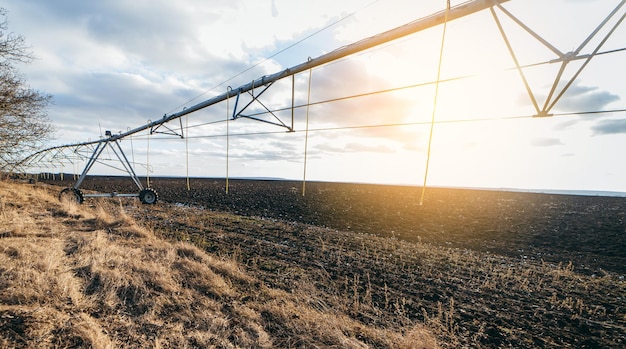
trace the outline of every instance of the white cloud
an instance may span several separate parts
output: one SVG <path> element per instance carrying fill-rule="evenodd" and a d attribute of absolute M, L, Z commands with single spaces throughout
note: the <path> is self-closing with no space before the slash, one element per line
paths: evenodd
<path fill-rule="evenodd" d="M 600 111 L 605 109 L 611 104 L 620 100 L 620 96 L 611 92 L 603 90 L 596 86 L 589 86 L 583 85 L 578 81 L 574 82 L 564 94 L 561 100 L 556 103 L 555 107 L 563 111 Z M 559 85 L 564 86 L 563 81 Z"/>
<path fill-rule="evenodd" d="M 626 134 L 626 119 L 617 119 L 613 120 L 602 120 L 595 124 L 592 128 L 594 135 L 609 135 Z"/>
<path fill-rule="evenodd" d="M 563 143 L 560 139 L 556 138 L 536 138 L 532 140 L 532 145 L 542 147 L 548 147 L 560 145 L 563 145 Z"/>

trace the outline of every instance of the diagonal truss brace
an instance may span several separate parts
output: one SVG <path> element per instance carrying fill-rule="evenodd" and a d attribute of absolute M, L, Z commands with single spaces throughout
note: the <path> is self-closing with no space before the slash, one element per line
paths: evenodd
<path fill-rule="evenodd" d="M 91 156 L 88 160 L 79 178 L 73 186 L 73 189 L 78 189 L 95 163 L 98 162 L 98 159 L 105 149 L 108 147 L 112 150 L 128 174 L 139 189 L 140 191 L 144 189 L 132 166 L 121 147 L 119 143 L 119 139 L 108 139 L 98 143 Z"/>
<path fill-rule="evenodd" d="M 150 128 L 150 134 L 155 134 L 153 133 L 168 135 L 176 136 L 181 138 L 185 138 L 184 135 L 184 129 L 182 123 L 182 119 L 178 118 L 179 124 L 179 130 L 181 131 L 178 131 L 172 127 L 167 126 L 166 122 L 154 125 Z M 167 119 L 167 115 L 163 115 L 163 120 Z M 163 131 L 159 131 L 160 128 L 166 129 Z"/>
<path fill-rule="evenodd" d="M 239 118 L 244 118 L 277 126 L 285 128 L 290 132 L 295 132 L 294 128 L 293 117 L 290 125 L 288 125 L 284 122 L 272 111 L 264 104 L 260 101 L 259 97 L 273 85 L 275 81 L 273 81 L 265 85 L 262 90 L 255 95 L 254 82 L 253 80 L 252 89 L 246 92 L 253 98 L 249 102 L 238 111 L 237 111 L 239 100 L 241 95 L 241 91 L 239 89 L 236 97 L 235 106 L 233 111 L 232 120 L 235 120 Z M 260 104 L 269 114 L 273 116 L 275 120 L 267 120 L 255 117 L 255 116 L 243 114 L 244 111 L 255 102 Z"/>
<path fill-rule="evenodd" d="M 540 36 L 511 13 L 500 4 L 494 1 L 494 6 L 496 7 L 523 29 L 559 57 L 549 62 L 554 63 L 562 62 L 560 68 L 553 82 L 549 93 L 544 103 L 543 107 L 540 107 L 521 67 L 510 42 L 493 7 L 489 8 L 503 39 L 518 71 L 531 101 L 537 113 L 534 117 L 542 117 L 553 116 L 550 112 L 575 81 L 589 63 L 592 58 L 596 56 L 601 48 L 614 32 L 621 24 L 626 17 L 626 12 L 619 18 L 600 42 L 590 54 L 581 55 L 580 52 L 620 10 L 626 4 L 626 0 L 622 0 L 581 44 L 573 51 L 567 53 L 563 53 L 554 46 Z M 564 72 L 568 64 L 573 61 L 582 59 L 586 60 L 565 84 L 557 94 L 556 92 Z"/>

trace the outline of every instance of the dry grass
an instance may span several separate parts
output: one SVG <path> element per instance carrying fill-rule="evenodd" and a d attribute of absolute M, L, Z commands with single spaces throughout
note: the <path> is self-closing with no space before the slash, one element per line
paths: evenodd
<path fill-rule="evenodd" d="M 246 266 L 247 273 L 273 288 L 271 301 L 259 302 L 263 307 L 253 309 L 272 324 L 267 330 L 275 336 L 274 344 L 286 347 L 306 346 L 307 338 L 314 337 L 325 346 L 332 346 L 325 338 L 335 338 L 337 327 L 349 340 L 333 345 L 348 346 L 356 339 L 375 347 L 389 347 L 430 342 L 422 337 L 425 329 L 429 339 L 435 334 L 441 348 L 486 347 L 492 348 L 581 347 L 622 348 L 625 342 L 626 314 L 623 297 L 626 287 L 623 275 L 606 272 L 588 275 L 579 273 L 571 263 L 554 264 L 521 256 L 517 258 L 465 249 L 455 249 L 349 232 L 266 218 L 237 216 L 214 212 L 198 207 L 176 207 L 161 205 L 148 211 L 143 206 L 129 212 L 153 226 L 155 231 L 176 240 L 191 242 L 216 255 L 231 258 Z M 394 330 L 378 332 L 381 328 Z M 319 322 L 320 314 L 326 321 Z M 307 308 L 293 310 L 294 306 Z"/>
<path fill-rule="evenodd" d="M 122 206 L 115 201 L 100 201 L 93 207 L 76 205 L 70 202 L 61 202 L 44 187 L 0 182 L 0 348 L 39 348 L 87 347 L 92 348 L 137 348 L 212 347 L 227 348 L 322 347 L 358 348 L 375 347 L 404 348 L 438 348 L 435 338 L 426 327 L 414 322 L 393 329 L 357 321 L 342 310 L 327 307 L 304 285 L 289 292 L 271 287 L 250 274 L 235 260 L 211 255 L 187 242 L 169 242 L 156 237 L 151 229 L 134 221 Z"/>

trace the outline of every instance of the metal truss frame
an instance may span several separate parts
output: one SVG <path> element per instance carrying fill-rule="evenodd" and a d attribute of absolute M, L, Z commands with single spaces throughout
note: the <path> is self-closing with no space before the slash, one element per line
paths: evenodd
<path fill-rule="evenodd" d="M 120 145 L 120 140 L 146 130 L 151 134 L 155 133 L 186 138 L 181 117 L 235 97 L 235 104 L 230 121 L 243 118 L 284 128 L 289 132 L 294 132 L 294 103 L 295 75 L 365 50 L 474 13 L 482 10 L 489 9 L 524 85 L 538 117 L 552 116 L 551 111 L 584 69 L 593 58 L 601 53 L 600 49 L 626 17 L 624 12 L 589 55 L 580 53 L 589 43 L 619 12 L 626 5 L 626 0 L 622 0 L 617 6 L 574 51 L 564 53 L 548 42 L 501 5 L 510 0 L 471 0 L 401 26 L 340 48 L 316 58 L 310 58 L 305 62 L 270 75 L 265 75 L 233 90 L 229 85 L 226 92 L 171 114 L 167 114 L 155 121 L 150 121 L 145 125 L 116 134 L 107 131 L 105 139 L 48 148 L 30 155 L 16 164 L 14 168 L 27 168 L 47 158 L 51 163 L 58 162 L 71 161 L 65 153 L 66 149 L 73 149 L 73 153 L 87 162 L 78 180 L 70 189 L 76 192 L 94 165 L 106 149 L 111 149 L 122 166 L 121 170 L 128 174 L 140 191 L 140 194 L 92 194 L 83 196 L 138 196 L 142 199 L 145 194 L 150 199 L 157 194 L 151 188 L 144 188 Z M 560 68 L 554 79 L 548 96 L 541 107 L 526 78 L 523 67 L 519 63 L 514 49 L 502 25 L 496 9 L 501 12 L 557 56 L 551 63 L 561 63 Z M 282 120 L 259 99 L 277 81 L 292 76 L 292 90 L 291 123 Z M 567 66 L 570 62 L 585 59 L 582 65 L 560 90 L 558 88 Z M 255 103 L 261 106 L 272 117 L 268 120 L 256 117 L 261 113 L 243 114 Z M 252 98 L 240 108 L 240 97 L 246 93 Z M 178 121 L 178 126 L 167 126 L 174 121 Z M 86 150 L 90 150 L 90 155 L 82 154 Z"/>
<path fill-rule="evenodd" d="M 586 54 L 582 55 L 581 52 L 589 43 L 609 22 L 626 4 L 626 0 L 622 0 L 575 50 L 565 53 L 562 52 L 535 32 L 500 4 L 495 4 L 490 9 L 493 18 L 512 58 L 518 71 L 529 97 L 536 111 L 536 117 L 543 117 L 552 116 L 551 111 L 575 81 L 592 59 L 598 55 L 601 48 L 618 27 L 619 27 L 626 17 L 626 11 L 621 15 L 590 54 Z M 534 38 L 558 56 L 549 63 L 561 63 L 559 70 L 555 77 L 548 95 L 542 107 L 540 107 L 535 95 L 527 80 L 523 70 L 519 63 L 512 45 L 509 40 L 505 32 L 494 7 L 496 7 Z M 560 83 L 566 68 L 570 62 L 584 59 L 583 63 L 557 94 L 557 89 Z"/>

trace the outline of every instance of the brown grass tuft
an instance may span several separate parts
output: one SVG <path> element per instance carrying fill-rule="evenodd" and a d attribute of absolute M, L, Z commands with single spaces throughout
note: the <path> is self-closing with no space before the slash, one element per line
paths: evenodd
<path fill-rule="evenodd" d="M 312 289 L 300 285 L 291 293 L 269 287 L 262 281 L 250 275 L 245 266 L 223 256 L 211 255 L 188 242 L 169 242 L 156 237 L 150 229 L 132 219 L 128 212 L 138 208 L 132 205 L 122 205 L 114 200 L 104 200 L 91 207 L 87 205 L 80 206 L 68 201 L 60 202 L 46 188 L 0 182 L 0 347 L 31 348 L 87 347 L 91 348 L 184 347 L 264 348 L 287 347 L 341 347 L 438 348 L 434 336 L 417 323 L 400 330 L 367 325 L 338 310 L 315 306 L 316 299 Z"/>

